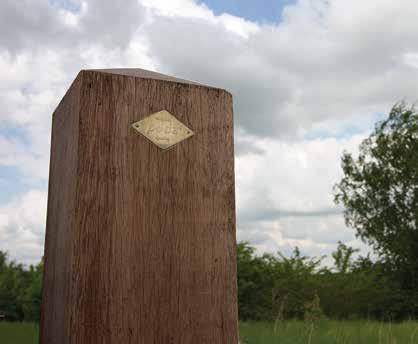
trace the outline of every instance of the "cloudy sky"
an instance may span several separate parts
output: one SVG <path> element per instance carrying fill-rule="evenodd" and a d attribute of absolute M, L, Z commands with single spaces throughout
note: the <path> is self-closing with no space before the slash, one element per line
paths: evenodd
<path fill-rule="evenodd" d="M 252 242 L 261 251 L 281 251 L 288 254 L 296 245 L 306 254 L 321 255 L 332 251 L 339 240 L 361 248 L 352 230 L 345 227 L 341 209 L 333 204 L 332 187 L 341 177 L 340 157 L 344 149 L 354 152 L 362 139 L 370 133 L 374 122 L 384 117 L 394 103 L 400 100 L 415 102 L 418 98 L 418 3 L 414 0 L 204 0 L 129 0 L 122 2 L 106 0 L 1 0 L 0 8 L 0 250 L 7 250 L 12 258 L 25 263 L 34 263 L 42 257 L 46 211 L 51 113 L 80 69 L 115 67 L 140 67 L 228 89 L 234 94 L 235 120 L 238 239 Z"/>

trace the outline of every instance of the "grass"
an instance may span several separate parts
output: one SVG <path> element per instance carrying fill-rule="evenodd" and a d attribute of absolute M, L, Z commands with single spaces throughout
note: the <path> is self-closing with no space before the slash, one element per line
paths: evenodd
<path fill-rule="evenodd" d="M 313 328 L 300 321 L 289 321 L 277 324 L 257 322 L 240 322 L 240 331 L 241 339 L 247 344 L 343 344 L 418 344 L 418 322 L 406 322 L 398 324 L 385 323 L 369 321 L 329 321 L 325 320 L 320 322 Z M 0 344 L 38 344 L 38 326 L 28 323 L 14 323 L 0 322 Z"/>
<path fill-rule="evenodd" d="M 244 322 L 240 323 L 240 333 L 242 341 L 247 344 L 332 344 L 406 344 L 418 344 L 418 322 L 407 322 L 396 324 L 368 321 L 336 321 L 322 320 L 314 327 L 308 325 L 301 321 L 289 321 L 278 324 L 254 322 Z"/>
<path fill-rule="evenodd" d="M 38 344 L 38 326 L 34 324 L 30 323 L 16 323 L 0 322 L 0 344 Z"/>

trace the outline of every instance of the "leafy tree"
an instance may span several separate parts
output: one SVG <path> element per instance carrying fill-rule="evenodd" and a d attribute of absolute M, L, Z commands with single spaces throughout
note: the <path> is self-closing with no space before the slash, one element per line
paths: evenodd
<path fill-rule="evenodd" d="M 412 314 L 408 304 L 408 294 L 401 290 L 396 280 L 392 278 L 390 266 L 384 262 L 371 260 L 370 257 L 352 257 L 356 250 L 340 242 L 337 249 L 333 254 L 335 267 L 331 269 L 321 266 L 322 258 L 303 256 L 297 247 L 291 256 L 287 257 L 279 252 L 275 255 L 267 254 L 257 256 L 253 247 L 246 243 L 239 243 L 238 248 L 238 292 L 239 314 L 241 320 L 276 320 L 277 327 L 281 320 L 294 318 L 303 319 L 309 318 L 311 310 L 307 305 L 323 310 L 324 316 L 335 319 L 369 318 L 382 319 L 395 319 L 406 318 Z"/>
<path fill-rule="evenodd" d="M 353 265 L 352 258 L 353 254 L 359 252 L 359 250 L 357 249 L 353 249 L 352 247 L 348 247 L 348 246 L 339 241 L 338 246 L 336 251 L 332 253 L 332 257 L 334 258 L 334 263 L 336 268 L 339 273 L 343 273 L 343 274 L 347 273 L 351 268 L 352 270 L 352 263 Z"/>
<path fill-rule="evenodd" d="M 254 320 L 269 319 L 271 316 L 271 292 L 274 282 L 276 259 L 271 255 L 265 254 L 261 257 L 255 255 L 255 249 L 245 242 L 237 244 L 237 258 L 238 302 L 240 318 L 244 320 Z"/>
<path fill-rule="evenodd" d="M 28 273 L 28 281 L 26 287 L 20 300 L 22 304 L 22 308 L 24 315 L 24 319 L 28 321 L 40 321 L 40 310 L 42 295 L 42 287 L 43 265 L 43 260 L 36 266 L 30 266 Z"/>
<path fill-rule="evenodd" d="M 0 311 L 4 312 L 8 320 L 16 320 L 39 321 L 41 298 L 42 278 L 43 264 L 41 263 L 36 266 L 30 266 L 27 268 L 21 264 L 18 264 L 13 261 L 9 261 L 6 253 L 0 251 Z"/>
<path fill-rule="evenodd" d="M 302 255 L 297 246 L 290 257 L 286 257 L 279 252 L 277 263 L 277 271 L 272 292 L 272 303 L 274 316 L 280 315 L 285 318 L 296 318 L 303 319 L 305 314 L 305 304 L 307 300 L 311 301 L 315 296 L 318 289 L 318 277 L 325 270 L 320 268 L 322 258 L 312 258 Z"/>
<path fill-rule="evenodd" d="M 414 107 L 408 107 L 402 103 L 394 106 L 387 119 L 376 124 L 374 132 L 360 146 L 358 158 L 354 158 L 351 154 L 344 152 L 342 159 L 342 167 L 344 175 L 340 182 L 335 187 L 335 202 L 345 206 L 345 219 L 347 224 L 355 229 L 358 236 L 373 247 L 380 256 L 397 271 L 403 287 L 410 290 L 418 290 L 418 134 L 418 114 Z"/>

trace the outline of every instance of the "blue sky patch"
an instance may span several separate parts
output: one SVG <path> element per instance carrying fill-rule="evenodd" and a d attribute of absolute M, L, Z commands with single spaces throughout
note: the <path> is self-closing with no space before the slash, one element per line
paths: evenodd
<path fill-rule="evenodd" d="M 79 12 L 81 7 L 79 3 L 69 0 L 50 0 L 50 4 L 51 2 L 52 4 L 65 9 L 72 12 Z"/>
<path fill-rule="evenodd" d="M 6 205 L 8 203 L 19 194 L 22 194 L 28 190 L 28 185 L 26 185 L 22 182 L 24 179 L 21 174 L 18 168 L 13 166 L 0 166 L 0 190 L 1 188 L 0 197 L 0 206 Z"/>
<path fill-rule="evenodd" d="M 294 0 L 264 0 L 260 1 L 250 0 L 200 0 L 199 2 L 206 5 L 218 15 L 222 13 L 227 13 L 244 18 L 248 20 L 255 21 L 262 23 L 277 23 L 281 21 L 281 15 L 283 7 L 288 4 L 294 2 Z"/>

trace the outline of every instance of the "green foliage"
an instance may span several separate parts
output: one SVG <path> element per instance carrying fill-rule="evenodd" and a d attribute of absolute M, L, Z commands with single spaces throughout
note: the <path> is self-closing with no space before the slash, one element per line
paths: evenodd
<path fill-rule="evenodd" d="M 42 262 L 35 267 L 31 266 L 27 268 L 20 264 L 16 264 L 14 261 L 9 262 L 6 254 L 0 251 L 0 311 L 5 314 L 8 320 L 18 320 L 37 321 L 39 320 L 41 296 L 42 278 Z"/>
<path fill-rule="evenodd" d="M 396 307 L 390 307 L 389 316 L 400 317 L 403 312 L 415 317 L 418 315 L 418 158 L 418 113 L 414 107 L 408 107 L 402 103 L 394 106 L 387 119 L 377 124 L 373 133 L 361 144 L 358 157 L 354 158 L 351 154 L 345 152 L 342 158 L 342 167 L 344 175 L 339 184 L 335 185 L 335 202 L 345 206 L 345 219 L 347 224 L 355 229 L 358 236 L 373 247 L 381 258 L 383 264 L 381 268 L 386 276 L 391 275 L 391 283 L 396 285 L 393 298 L 397 299 Z M 393 300 L 388 303 L 393 305 Z"/>
<path fill-rule="evenodd" d="M 284 318 L 296 318 L 303 319 L 304 313 L 305 301 L 315 298 L 317 281 L 316 274 L 320 275 L 324 270 L 320 270 L 321 259 L 311 258 L 302 256 L 298 248 L 295 248 L 292 256 L 287 258 L 279 252 L 276 261 L 276 277 L 272 291 L 273 316 Z"/>
<path fill-rule="evenodd" d="M 304 306 L 304 317 L 305 321 L 311 324 L 315 324 L 319 322 L 318 321 L 322 319 L 324 315 L 320 303 L 320 299 L 319 297 L 316 293 L 314 297 L 311 301 L 306 302 Z"/>
<path fill-rule="evenodd" d="M 387 119 L 377 124 L 373 133 L 361 144 L 358 157 L 355 159 L 350 153 L 344 153 L 342 160 L 343 178 L 335 187 L 335 201 L 345 206 L 345 215 L 346 223 L 355 229 L 359 237 L 373 246 L 378 253 L 397 271 L 403 287 L 412 290 L 417 290 L 418 286 L 418 135 L 418 114 L 415 108 L 409 108 L 404 104 L 397 104 L 392 109 Z"/>
<path fill-rule="evenodd" d="M 276 261 L 274 257 L 266 254 L 260 257 L 256 256 L 254 248 L 245 243 L 241 243 L 237 245 L 237 263 L 238 295 L 238 299 L 240 315 L 241 319 L 253 319 L 257 320 L 269 318 L 271 313 L 271 293 L 275 279 L 275 270 Z"/>
<path fill-rule="evenodd" d="M 308 305 L 317 307 L 325 317 L 335 319 L 354 319 L 361 318 L 387 320 L 406 318 L 414 316 L 411 305 L 405 302 L 407 298 L 385 262 L 374 262 L 368 257 L 353 257 L 356 250 L 341 243 L 332 255 L 336 266 L 329 268 L 322 267 L 322 258 L 312 258 L 303 256 L 297 248 L 289 258 L 281 254 L 256 256 L 254 248 L 245 243 L 239 243 L 238 248 L 238 295 L 240 320 L 263 320 L 279 322 L 288 319 L 305 319 L 310 316 L 307 312 L 309 308 Z"/>
<path fill-rule="evenodd" d="M 347 246 L 341 242 L 338 242 L 338 246 L 336 251 L 332 253 L 332 257 L 334 258 L 335 266 L 338 272 L 344 274 L 348 272 L 352 269 L 352 260 L 353 254 L 354 254 L 360 251 Z"/>

